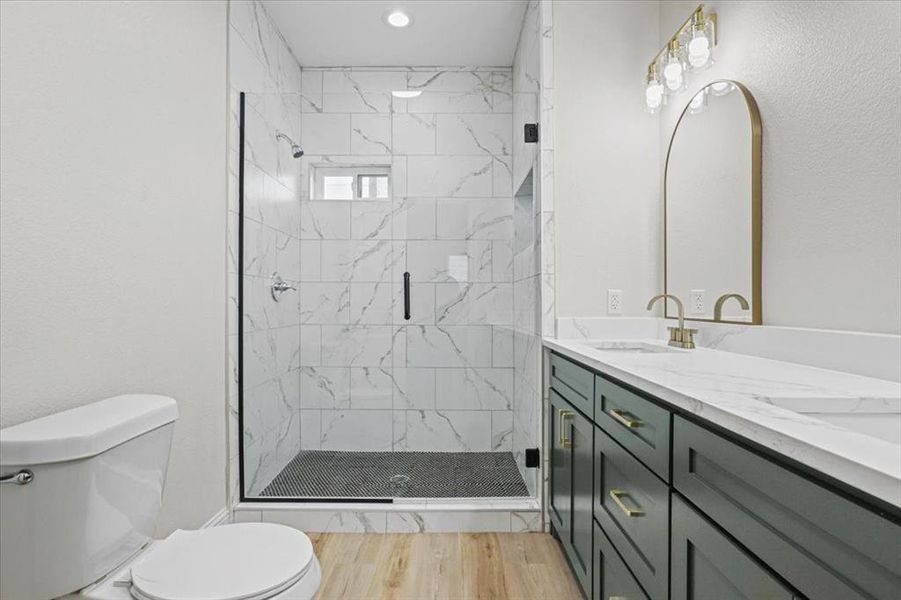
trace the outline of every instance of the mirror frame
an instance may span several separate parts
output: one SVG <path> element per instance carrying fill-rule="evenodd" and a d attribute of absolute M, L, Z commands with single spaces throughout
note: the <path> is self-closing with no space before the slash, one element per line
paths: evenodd
<path fill-rule="evenodd" d="M 755 99 L 746 87 L 737 81 L 726 79 L 719 79 L 708 82 L 699 89 L 697 93 L 715 83 L 726 82 L 733 84 L 744 98 L 748 110 L 751 128 L 751 259 L 752 282 L 751 297 L 747 300 L 751 303 L 751 321 L 724 320 L 716 321 L 711 318 L 693 318 L 686 316 L 684 320 L 714 323 L 725 323 L 747 325 L 762 325 L 762 294 L 761 290 L 762 268 L 762 126 L 758 106 Z M 690 105 L 690 99 L 676 123 L 668 146 L 664 170 L 663 191 L 663 223 L 664 293 L 669 293 L 667 277 L 668 270 L 667 233 L 667 175 L 673 143 L 680 124 L 687 113 Z M 677 318 L 669 314 L 669 303 L 664 308 L 664 318 L 673 319 Z"/>

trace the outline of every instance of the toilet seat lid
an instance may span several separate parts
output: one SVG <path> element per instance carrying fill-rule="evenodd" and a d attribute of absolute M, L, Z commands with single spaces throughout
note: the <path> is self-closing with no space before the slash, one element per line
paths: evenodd
<path fill-rule="evenodd" d="M 312 562 L 313 548 L 309 538 L 301 532 L 287 526 L 265 523 L 240 523 L 193 531 L 178 530 L 159 544 L 142 560 L 132 568 L 133 596 L 150 600 L 218 599 L 225 600 L 259 600 L 270 597 L 288 588 L 298 581 Z"/>

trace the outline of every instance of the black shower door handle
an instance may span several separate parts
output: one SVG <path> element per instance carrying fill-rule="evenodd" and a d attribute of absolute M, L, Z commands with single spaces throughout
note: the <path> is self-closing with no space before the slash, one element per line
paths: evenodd
<path fill-rule="evenodd" d="M 404 320 L 411 320 L 410 299 L 410 273 L 406 271 L 403 275 L 404 283 L 403 282 L 404 290 Z"/>

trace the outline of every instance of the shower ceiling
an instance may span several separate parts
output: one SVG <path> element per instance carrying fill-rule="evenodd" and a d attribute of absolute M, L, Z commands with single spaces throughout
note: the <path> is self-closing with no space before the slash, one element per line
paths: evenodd
<path fill-rule="evenodd" d="M 468 66 L 473 65 L 512 66 L 517 40 L 527 2 L 523 0 L 479 0 L 463 1 L 425 0 L 401 2 L 386 2 L 378 0 L 355 0 L 299 1 L 269 0 L 264 2 L 266 9 L 277 24 L 292 50 L 303 66 Z M 387 26 L 383 20 L 385 14 L 399 9 L 412 18 L 412 25 L 401 30 Z"/>

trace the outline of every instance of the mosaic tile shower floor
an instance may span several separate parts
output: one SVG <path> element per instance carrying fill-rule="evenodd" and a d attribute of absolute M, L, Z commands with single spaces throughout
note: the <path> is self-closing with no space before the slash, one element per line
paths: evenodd
<path fill-rule="evenodd" d="M 369 452 L 301 451 L 273 480 L 260 494 L 264 497 L 365 498 L 452 498 L 475 497 L 523 497 L 529 494 L 511 452 Z"/>

